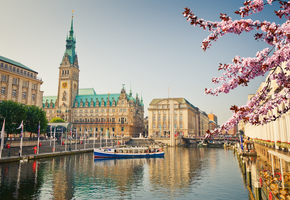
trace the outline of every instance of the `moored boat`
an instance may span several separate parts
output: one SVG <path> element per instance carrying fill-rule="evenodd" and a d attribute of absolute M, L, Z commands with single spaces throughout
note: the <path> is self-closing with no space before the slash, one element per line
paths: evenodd
<path fill-rule="evenodd" d="M 145 147 L 125 147 L 121 148 L 115 147 L 103 147 L 101 148 L 95 148 L 94 151 L 94 158 L 139 158 L 158 157 L 164 157 L 165 152 L 164 152 L 162 148 L 158 148 L 154 147 L 155 148 Z"/>

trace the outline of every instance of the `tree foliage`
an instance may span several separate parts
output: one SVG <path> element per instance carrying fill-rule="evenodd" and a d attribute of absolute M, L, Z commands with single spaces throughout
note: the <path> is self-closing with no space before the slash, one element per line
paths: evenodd
<path fill-rule="evenodd" d="M 65 122 L 65 120 L 62 120 L 64 119 L 57 117 L 52 118 L 50 121 L 52 123 L 58 123 Z"/>
<path fill-rule="evenodd" d="M 23 120 L 24 127 L 24 131 L 35 133 L 37 133 L 38 129 L 38 125 L 40 122 L 40 128 L 41 126 L 40 132 L 43 133 L 46 131 L 47 124 L 46 113 L 40 108 L 36 106 L 24 105 L 20 103 L 9 100 L 7 101 L 2 101 L 0 104 L 0 124 L 2 125 L 5 117 L 5 130 L 7 134 L 18 134 L 22 131 L 19 129 L 17 129 Z"/>
<path fill-rule="evenodd" d="M 225 70 L 221 77 L 216 77 L 211 80 L 216 84 L 221 83 L 221 86 L 214 89 L 205 89 L 205 93 L 216 96 L 220 93 L 227 93 L 240 85 L 247 86 L 249 81 L 259 76 L 263 76 L 267 73 L 269 73 L 265 84 L 262 89 L 258 92 L 244 105 L 239 107 L 235 105 L 230 108 L 233 112 L 233 116 L 224 124 L 213 132 L 217 133 L 223 130 L 229 130 L 241 120 L 254 125 L 259 125 L 266 124 L 277 119 L 283 114 L 289 111 L 290 107 L 289 103 L 290 93 L 290 77 L 289 73 L 290 69 L 290 39 L 290 2 L 279 0 L 267 0 L 267 3 L 262 0 L 249 0 L 244 2 L 244 6 L 239 8 L 235 13 L 241 16 L 241 20 L 233 20 L 226 14 L 220 13 L 220 21 L 212 22 L 197 17 L 189 8 L 185 8 L 183 14 L 190 24 L 211 32 L 209 36 L 203 41 L 201 46 L 204 51 L 211 47 L 212 42 L 216 41 L 221 37 L 227 34 L 232 33 L 240 35 L 243 32 L 249 32 L 255 30 L 259 33 L 254 34 L 254 39 L 258 41 L 263 41 L 270 47 L 261 50 L 253 57 L 243 57 L 237 56 L 233 58 L 232 63 L 220 64 L 218 70 Z M 262 11 L 266 5 L 271 7 L 272 3 L 280 3 L 280 9 L 274 12 L 279 19 L 285 18 L 284 24 L 277 24 L 274 22 L 269 22 L 265 20 L 261 22 L 257 20 L 247 19 L 243 18 Z M 272 95 L 271 88 L 272 82 L 278 85 L 279 91 Z M 273 111 L 284 102 L 286 106 L 275 115 Z"/>

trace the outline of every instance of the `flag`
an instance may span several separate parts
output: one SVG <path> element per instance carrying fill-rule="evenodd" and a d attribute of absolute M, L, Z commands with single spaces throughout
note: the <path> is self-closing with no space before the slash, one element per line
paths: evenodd
<path fill-rule="evenodd" d="M 169 88 L 168 86 L 168 92 L 172 92 Z"/>
<path fill-rule="evenodd" d="M 1 133 L 1 140 L 2 138 L 1 143 L 4 139 L 4 135 L 5 123 L 5 119 L 4 119 Z"/>
<path fill-rule="evenodd" d="M 20 125 L 17 129 L 20 129 L 21 127 L 21 132 L 20 136 L 22 139 L 23 129 L 23 119 Z"/>
<path fill-rule="evenodd" d="M 23 128 L 23 119 L 19 127 L 15 129 L 17 129 Z"/>
<path fill-rule="evenodd" d="M 244 136 L 240 135 L 240 146 L 243 151 L 243 137 Z"/>
<path fill-rule="evenodd" d="M 40 123 L 39 121 L 38 130 L 38 139 L 40 135 Z"/>

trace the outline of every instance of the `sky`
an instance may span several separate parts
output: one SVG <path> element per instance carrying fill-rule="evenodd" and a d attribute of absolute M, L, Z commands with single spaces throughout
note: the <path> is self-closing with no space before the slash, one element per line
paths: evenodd
<path fill-rule="evenodd" d="M 226 13 L 234 19 L 240 19 L 239 15 L 233 13 L 242 6 L 243 0 L 124 0 L 61 0 L 57 1 L 21 0 L 0 0 L 1 11 L 0 16 L 1 35 L 0 40 L 0 55 L 21 63 L 38 72 L 38 76 L 44 80 L 40 90 L 44 92 L 44 96 L 56 96 L 58 85 L 58 69 L 65 51 L 66 37 L 70 28 L 72 10 L 74 10 L 74 31 L 76 38 L 76 50 L 78 57 L 80 72 L 79 80 L 80 88 L 94 88 L 97 94 L 120 93 L 124 83 L 127 94 L 132 88 L 133 96 L 143 96 L 145 116 L 147 116 L 150 102 L 155 98 L 182 97 L 204 112 L 216 114 L 219 126 L 232 116 L 230 109 L 231 105 L 236 105 L 240 106 L 246 104 L 248 95 L 255 93 L 265 77 L 260 77 L 250 82 L 248 87 L 239 87 L 227 94 L 221 94 L 215 97 L 204 94 L 205 88 L 213 88 L 220 86 L 212 83 L 212 78 L 220 76 L 222 72 L 218 70 L 219 63 L 229 63 L 237 55 L 244 57 L 252 57 L 259 51 L 266 47 L 265 43 L 255 41 L 253 36 L 256 32 L 244 33 L 240 35 L 226 35 L 216 42 L 205 53 L 201 48 L 202 42 L 210 33 L 190 25 L 182 15 L 185 7 L 189 7 L 200 18 L 213 21 L 219 21 L 220 13 Z M 280 23 L 285 21 L 277 19 L 273 11 L 278 8 L 277 2 L 275 6 L 267 6 L 263 12 L 249 17 L 253 19 L 273 21 Z"/>

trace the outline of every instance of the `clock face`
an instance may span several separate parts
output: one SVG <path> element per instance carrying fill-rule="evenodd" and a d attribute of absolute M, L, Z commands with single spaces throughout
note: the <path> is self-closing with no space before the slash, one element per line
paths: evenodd
<path fill-rule="evenodd" d="M 63 82 L 62 84 L 62 88 L 67 88 L 67 82 Z"/>

